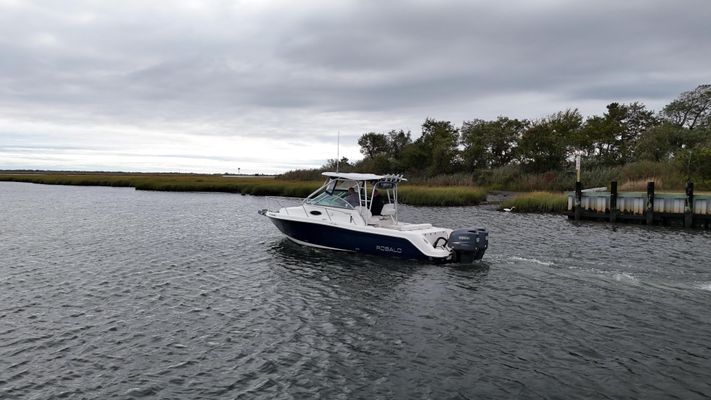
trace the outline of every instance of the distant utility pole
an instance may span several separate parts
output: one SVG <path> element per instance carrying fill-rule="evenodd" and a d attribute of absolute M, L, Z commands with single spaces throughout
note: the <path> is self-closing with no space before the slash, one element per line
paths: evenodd
<path fill-rule="evenodd" d="M 238 175 L 242 174 L 241 173 L 241 168 L 238 167 Z"/>

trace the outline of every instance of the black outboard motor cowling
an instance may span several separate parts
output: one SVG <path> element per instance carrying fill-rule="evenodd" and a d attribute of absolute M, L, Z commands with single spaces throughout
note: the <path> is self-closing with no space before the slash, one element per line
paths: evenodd
<path fill-rule="evenodd" d="M 475 227 L 453 230 L 449 237 L 448 245 L 454 252 L 454 261 L 460 263 L 470 263 L 482 258 L 488 246 L 488 232 L 483 228 Z"/>

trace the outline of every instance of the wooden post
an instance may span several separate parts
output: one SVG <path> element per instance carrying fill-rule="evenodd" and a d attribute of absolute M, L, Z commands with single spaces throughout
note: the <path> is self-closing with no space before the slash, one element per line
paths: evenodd
<path fill-rule="evenodd" d="M 575 191 L 574 212 L 576 221 L 580 221 L 582 217 L 582 183 L 579 181 L 577 181 L 575 187 Z"/>
<path fill-rule="evenodd" d="M 653 225 L 654 215 L 654 182 L 648 182 L 647 187 L 647 200 L 645 213 L 646 219 L 646 225 Z"/>
<path fill-rule="evenodd" d="M 610 222 L 615 223 L 617 219 L 617 200 L 618 194 L 617 181 L 611 181 L 610 208 Z"/>
<path fill-rule="evenodd" d="M 687 182 L 685 191 L 686 195 L 684 211 L 684 227 L 688 228 L 693 227 L 694 200 L 694 186 L 693 182 Z"/>

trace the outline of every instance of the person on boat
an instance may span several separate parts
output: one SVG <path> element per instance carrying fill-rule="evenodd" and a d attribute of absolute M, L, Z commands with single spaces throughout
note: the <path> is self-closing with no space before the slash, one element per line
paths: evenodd
<path fill-rule="evenodd" d="M 359 206 L 360 204 L 359 198 L 353 187 L 348 188 L 348 194 L 346 197 L 346 201 L 351 205 L 354 207 Z"/>
<path fill-rule="evenodd" d="M 384 202 L 378 190 L 375 190 L 371 204 L 371 213 L 373 216 L 380 215 L 384 205 Z"/>

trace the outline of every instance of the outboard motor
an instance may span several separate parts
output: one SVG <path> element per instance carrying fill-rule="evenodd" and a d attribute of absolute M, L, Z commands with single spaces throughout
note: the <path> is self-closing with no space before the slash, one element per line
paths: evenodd
<path fill-rule="evenodd" d="M 467 228 L 454 230 L 449 236 L 448 245 L 454 252 L 454 261 L 460 263 L 470 263 L 476 260 L 480 260 L 488 247 L 488 232 L 483 228 L 474 227 L 476 228 Z"/>

